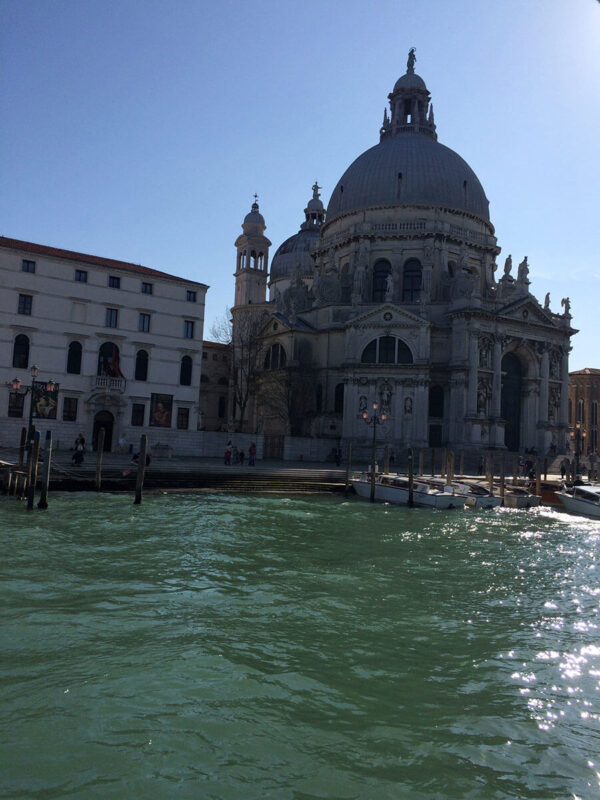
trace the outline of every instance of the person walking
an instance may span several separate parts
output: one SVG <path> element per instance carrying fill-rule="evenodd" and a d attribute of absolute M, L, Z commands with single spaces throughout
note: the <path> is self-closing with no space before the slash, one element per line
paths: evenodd
<path fill-rule="evenodd" d="M 256 448 L 256 444 L 252 441 L 248 450 L 248 466 L 255 466 Z"/>

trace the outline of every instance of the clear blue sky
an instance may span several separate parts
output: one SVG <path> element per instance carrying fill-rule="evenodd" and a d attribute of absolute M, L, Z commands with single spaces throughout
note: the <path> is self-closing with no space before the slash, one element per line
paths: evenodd
<path fill-rule="evenodd" d="M 405 69 L 408 48 L 417 47 L 417 70 L 431 90 L 440 141 L 458 152 L 474 169 L 485 188 L 501 250 L 499 265 L 510 252 L 516 264 L 528 255 L 533 291 L 541 301 L 550 290 L 552 310 L 560 311 L 560 298 L 570 295 L 574 326 L 582 331 L 573 339 L 571 369 L 600 365 L 598 349 L 599 286 L 600 3 L 595 0 L 377 0 L 328 0 L 322 3 L 287 0 L 221 0 L 0 0 L 0 86 L 2 91 L 0 225 L 2 235 L 139 263 L 209 284 L 205 333 L 233 299 L 234 243 L 256 190 L 274 251 L 283 240 L 297 231 L 315 178 L 321 183 L 325 203 L 342 172 L 361 152 L 376 143 L 388 92 Z"/>

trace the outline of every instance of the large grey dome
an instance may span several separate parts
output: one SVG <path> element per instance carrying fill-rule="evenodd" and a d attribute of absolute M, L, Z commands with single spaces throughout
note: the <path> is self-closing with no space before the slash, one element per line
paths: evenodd
<path fill-rule="evenodd" d="M 270 275 L 270 281 L 277 280 L 291 276 L 296 268 L 300 267 L 300 274 L 304 276 L 313 274 L 313 262 L 310 253 L 313 243 L 319 239 L 319 228 L 310 230 L 301 230 L 283 242 L 277 250 L 271 262 Z"/>
<path fill-rule="evenodd" d="M 327 222 L 347 212 L 374 206 L 409 204 L 431 205 L 452 208 L 468 212 L 489 221 L 489 204 L 484 191 L 475 173 L 457 153 L 433 139 L 423 135 L 406 133 L 383 140 L 357 158 L 346 171 L 334 189 L 327 210 Z"/>

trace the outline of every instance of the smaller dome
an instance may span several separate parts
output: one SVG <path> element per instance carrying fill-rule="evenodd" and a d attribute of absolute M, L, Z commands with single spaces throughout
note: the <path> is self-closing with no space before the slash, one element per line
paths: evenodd
<path fill-rule="evenodd" d="M 295 269 L 299 267 L 301 275 L 313 275 L 313 260 L 311 256 L 312 246 L 319 240 L 320 234 L 319 229 L 300 231 L 283 242 L 277 250 L 271 262 L 270 273 L 270 282 L 291 277 Z"/>
<path fill-rule="evenodd" d="M 265 221 L 262 215 L 259 211 L 259 207 L 257 202 L 254 202 L 251 207 L 251 211 L 245 216 L 243 224 L 258 224 L 265 226 Z"/>
<path fill-rule="evenodd" d="M 428 91 L 425 82 L 420 76 L 415 73 L 406 73 L 397 80 L 394 86 L 393 93 L 394 93 L 400 90 L 408 90 L 419 89 Z"/>

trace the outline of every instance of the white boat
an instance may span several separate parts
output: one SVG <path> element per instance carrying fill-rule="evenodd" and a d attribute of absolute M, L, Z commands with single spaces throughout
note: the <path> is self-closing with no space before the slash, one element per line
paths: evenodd
<path fill-rule="evenodd" d="M 504 506 L 509 508 L 526 509 L 541 505 L 541 497 L 531 493 L 526 487 L 512 484 L 507 484 L 505 487 Z"/>
<path fill-rule="evenodd" d="M 433 477 L 425 479 L 427 483 L 442 489 L 446 492 L 452 491 L 453 494 L 464 498 L 464 502 L 467 507 L 479 509 L 493 508 L 497 507 L 501 504 L 501 500 L 500 496 L 491 494 L 488 486 L 480 482 L 464 480 L 453 479 L 449 485 L 446 483 L 446 479 Z"/>
<path fill-rule="evenodd" d="M 565 488 L 555 493 L 566 510 L 571 513 L 600 518 L 600 484 L 584 484 L 569 488 Z"/>
<path fill-rule="evenodd" d="M 413 481 L 413 501 L 415 506 L 443 509 L 465 508 L 465 494 L 456 493 L 449 487 L 440 488 L 418 478 Z M 393 474 L 376 474 L 375 481 L 375 500 L 402 505 L 408 505 L 409 489 L 409 482 L 407 477 Z M 369 499 L 371 491 L 371 473 L 357 473 L 351 477 L 350 482 L 357 494 L 361 497 Z"/>

